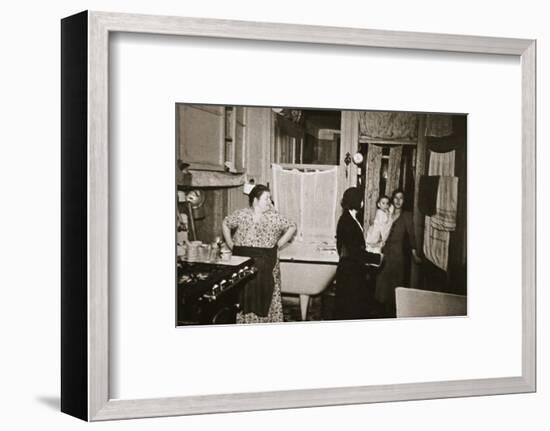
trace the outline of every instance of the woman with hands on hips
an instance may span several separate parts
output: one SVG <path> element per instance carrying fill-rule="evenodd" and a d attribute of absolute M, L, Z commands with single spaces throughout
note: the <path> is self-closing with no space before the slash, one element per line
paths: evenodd
<path fill-rule="evenodd" d="M 283 322 L 283 317 L 281 291 L 281 281 L 278 257 L 278 249 L 285 245 L 293 236 L 296 231 L 296 224 L 281 215 L 273 208 L 270 191 L 265 185 L 257 184 L 249 194 L 249 207 L 235 211 L 223 220 L 222 229 L 225 241 L 232 250 L 234 255 L 247 256 L 253 258 L 258 271 L 255 277 L 243 287 L 241 295 L 241 304 L 242 310 L 237 316 L 237 323 L 252 323 Z"/>

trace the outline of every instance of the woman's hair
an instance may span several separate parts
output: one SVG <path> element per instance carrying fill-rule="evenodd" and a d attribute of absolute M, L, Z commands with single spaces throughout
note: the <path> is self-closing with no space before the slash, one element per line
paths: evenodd
<path fill-rule="evenodd" d="M 402 193 L 400 194 L 403 194 L 404 201 L 405 199 L 405 193 L 403 189 L 397 188 L 399 189 L 394 190 L 391 196 L 391 203 L 393 203 L 393 201 L 397 194 Z"/>
<path fill-rule="evenodd" d="M 342 208 L 346 210 L 361 210 L 361 204 L 363 197 L 363 195 L 360 189 L 356 187 L 350 187 L 344 192 L 343 197 L 341 203 Z"/>
<path fill-rule="evenodd" d="M 257 184 L 250 192 L 248 197 L 249 199 L 249 206 L 252 207 L 253 205 L 254 199 L 260 199 L 261 195 L 266 192 L 270 192 L 269 188 L 264 185 L 260 184 Z"/>

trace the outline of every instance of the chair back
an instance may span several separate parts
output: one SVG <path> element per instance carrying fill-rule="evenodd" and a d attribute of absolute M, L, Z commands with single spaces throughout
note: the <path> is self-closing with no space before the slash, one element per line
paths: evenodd
<path fill-rule="evenodd" d="M 396 300 L 396 311 L 397 317 L 420 317 L 443 316 L 463 316 L 467 315 L 467 309 L 466 296 L 439 292 L 422 290 L 402 287 L 395 288 Z"/>

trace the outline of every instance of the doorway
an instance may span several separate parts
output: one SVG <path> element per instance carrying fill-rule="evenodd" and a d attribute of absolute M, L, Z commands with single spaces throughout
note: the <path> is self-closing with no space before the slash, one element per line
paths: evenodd
<path fill-rule="evenodd" d="M 392 144 L 384 144 L 368 142 L 363 142 L 360 147 L 366 164 L 366 169 L 362 170 L 361 183 L 366 196 L 363 218 L 364 224 L 369 226 L 373 222 L 376 210 L 376 203 L 379 197 L 385 195 L 390 197 L 395 190 L 402 189 L 408 198 L 405 202 L 404 209 L 412 211 L 414 207 L 414 196 L 415 188 L 414 175 L 416 155 L 416 147 L 412 145 Z"/>

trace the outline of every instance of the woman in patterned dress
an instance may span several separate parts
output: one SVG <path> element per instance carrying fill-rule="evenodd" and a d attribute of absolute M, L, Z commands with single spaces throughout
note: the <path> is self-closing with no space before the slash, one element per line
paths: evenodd
<path fill-rule="evenodd" d="M 238 210 L 224 219 L 222 225 L 224 239 L 235 255 L 249 256 L 253 258 L 258 271 L 255 278 L 248 282 L 242 289 L 241 302 L 242 310 L 237 316 L 237 323 L 255 323 L 282 322 L 283 318 L 280 271 L 277 250 L 289 241 L 296 231 L 296 224 L 288 220 L 273 209 L 269 189 L 263 185 L 256 185 L 249 194 L 249 208 Z"/>

